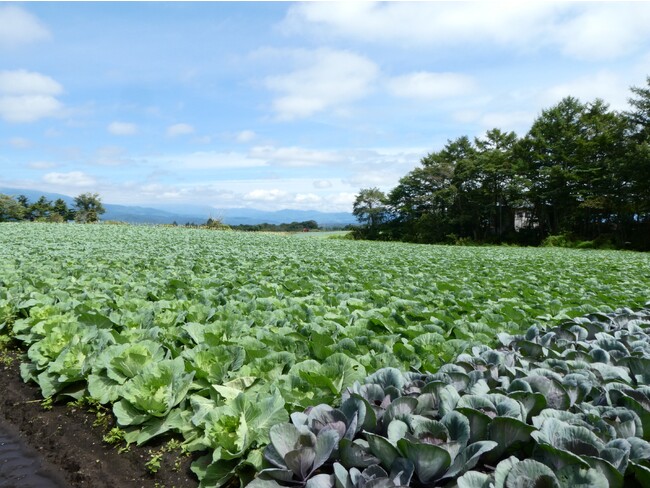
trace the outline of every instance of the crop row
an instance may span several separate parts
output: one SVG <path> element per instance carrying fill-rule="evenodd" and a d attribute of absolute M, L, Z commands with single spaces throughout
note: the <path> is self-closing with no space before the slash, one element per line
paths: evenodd
<path fill-rule="evenodd" d="M 620 310 L 613 314 L 595 314 L 541 330 L 533 326 L 523 335 L 500 334 L 502 348 L 477 347 L 432 374 L 403 373 L 393 368 L 382 369 L 345 391 L 338 409 L 322 404 L 291 416 L 292 422 L 273 426 L 270 432 L 271 443 L 264 452 L 266 467 L 248 487 L 253 488 L 278 488 L 302 485 L 312 488 L 393 488 L 399 486 L 440 486 L 465 488 L 576 487 L 650 487 L 650 307 L 640 311 Z"/>
<path fill-rule="evenodd" d="M 290 413 L 323 403 L 332 404 L 352 385 L 385 366 L 414 371 L 434 371 L 473 345 L 494 344 L 496 332 L 516 334 L 539 322 L 552 324 L 588 313 L 612 311 L 619 304 L 640 308 L 650 294 L 649 256 L 626 252 L 585 252 L 550 249 L 444 247 L 328 240 L 184 229 L 68 225 L 2 224 L 0 228 L 0 331 L 21 342 L 28 355 L 21 371 L 25 380 L 38 383 L 45 398 L 88 398 L 110 406 L 128 442 L 142 443 L 167 432 L 182 436 L 188 449 L 210 453 L 194 466 L 198 475 L 215 485 L 214 477 L 236 475 L 243 479 L 261 466 L 271 425 L 286 421 Z"/>

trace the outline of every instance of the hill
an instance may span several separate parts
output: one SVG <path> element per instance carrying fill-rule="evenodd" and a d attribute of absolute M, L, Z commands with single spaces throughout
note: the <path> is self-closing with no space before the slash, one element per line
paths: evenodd
<path fill-rule="evenodd" d="M 327 227 L 334 226 L 342 226 L 355 223 L 355 219 L 351 213 L 341 212 L 322 212 L 311 210 L 285 209 L 276 211 L 269 211 L 247 208 L 231 208 L 221 209 L 208 206 L 204 206 L 181 204 L 150 204 L 150 206 L 134 206 L 113 204 L 104 202 L 106 213 L 102 215 L 102 220 L 113 220 L 139 224 L 170 224 L 174 222 L 179 224 L 192 223 L 200 224 L 206 222 L 209 217 L 222 219 L 226 224 L 233 225 L 269 223 L 276 224 L 314 220 L 321 226 Z M 43 191 L 16 188 L 0 187 L 0 193 L 12 196 L 25 195 L 31 203 L 43 196 L 52 201 L 61 198 L 71 207 L 74 202 L 74 198 L 67 195 Z"/>

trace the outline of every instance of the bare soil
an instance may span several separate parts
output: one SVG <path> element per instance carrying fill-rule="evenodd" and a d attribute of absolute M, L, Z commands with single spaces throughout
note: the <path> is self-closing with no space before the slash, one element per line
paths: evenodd
<path fill-rule="evenodd" d="M 192 459 L 178 451 L 162 452 L 163 443 L 141 447 L 131 446 L 127 452 L 120 453 L 117 448 L 104 442 L 103 437 L 113 425 L 112 415 L 107 415 L 98 422 L 98 415 L 81 408 L 62 403 L 43 408 L 41 392 L 36 385 L 25 384 L 20 377 L 20 351 L 0 351 L 0 431 L 20 440 L 28 448 L 20 455 L 24 458 L 36 457 L 32 469 L 34 474 L 52 480 L 55 486 L 66 488 L 88 487 L 99 488 L 129 487 L 138 488 L 196 488 L 199 482 L 189 469 Z M 154 474 L 146 465 L 156 453 L 161 453 L 160 467 Z M 10 479 L 3 479 L 0 472 L 0 487 L 28 487 L 27 481 L 13 485 Z"/>

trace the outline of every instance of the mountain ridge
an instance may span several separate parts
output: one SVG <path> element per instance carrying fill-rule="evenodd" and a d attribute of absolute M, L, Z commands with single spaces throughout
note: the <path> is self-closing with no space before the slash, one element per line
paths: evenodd
<path fill-rule="evenodd" d="M 208 206 L 181 204 L 176 205 L 172 204 L 121 205 L 102 202 L 107 212 L 102 215 L 102 220 L 113 220 L 141 224 L 171 224 L 175 222 L 179 224 L 191 223 L 200 224 L 204 223 L 210 218 L 222 219 L 227 225 L 252 225 L 264 223 L 277 224 L 315 220 L 321 227 L 342 226 L 355 223 L 355 218 L 351 213 L 341 212 L 323 212 L 315 210 L 285 209 L 274 211 L 268 211 L 243 207 L 239 208 L 216 208 Z M 74 198 L 68 195 L 51 192 L 5 187 L 0 187 L 0 193 L 12 196 L 25 195 L 31 203 L 43 196 L 52 201 L 61 198 L 71 207 L 74 203 Z"/>

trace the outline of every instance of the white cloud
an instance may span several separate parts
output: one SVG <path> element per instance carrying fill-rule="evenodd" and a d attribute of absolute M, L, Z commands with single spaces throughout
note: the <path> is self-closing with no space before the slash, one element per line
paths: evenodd
<path fill-rule="evenodd" d="M 552 47 L 569 57 L 588 60 L 613 59 L 630 53 L 647 44 L 650 39 L 650 2 L 625 2 L 521 2 L 507 1 L 500 2 L 308 2 L 292 5 L 280 27 L 286 34 L 311 34 L 318 37 L 342 37 L 377 43 L 398 43 L 404 45 L 431 45 L 445 47 L 460 45 L 483 45 L 489 43 L 522 51 Z"/>
<path fill-rule="evenodd" d="M 177 169 L 211 169 L 234 168 L 257 167 L 267 166 L 267 162 L 258 158 L 254 155 L 246 155 L 241 153 L 233 152 L 200 151 L 187 154 L 172 155 L 161 157 L 149 158 L 149 161 L 156 163 L 162 166 Z"/>
<path fill-rule="evenodd" d="M 530 128 L 537 114 L 532 112 L 520 111 L 515 111 L 511 112 L 490 112 L 483 115 L 480 120 L 481 123 L 486 129 L 499 128 L 505 131 L 509 131 L 514 130 L 521 133 L 521 127 Z M 519 131 L 515 130 L 519 127 Z"/>
<path fill-rule="evenodd" d="M 295 195 L 294 200 L 297 204 L 314 203 L 318 203 L 322 201 L 321 197 L 313 193 L 303 194 L 300 193 Z"/>
<path fill-rule="evenodd" d="M 23 70 L 17 70 L 13 71 L 0 71 L 0 92 L 4 95 L 58 95 L 62 93 L 63 87 L 53 79 L 40 73 Z"/>
<path fill-rule="evenodd" d="M 389 168 L 385 169 L 379 169 L 371 171 L 360 171 L 356 173 L 350 178 L 345 180 L 346 183 L 354 188 L 377 187 L 384 191 L 388 191 L 396 185 L 400 178 L 404 176 L 406 172 L 403 173 L 396 168 Z M 412 167 L 416 167 L 415 163 Z"/>
<path fill-rule="evenodd" d="M 553 105 L 559 102 L 563 97 L 572 96 L 578 98 L 583 102 L 590 102 L 599 97 L 609 104 L 612 109 L 622 110 L 627 108 L 627 99 L 630 95 L 629 88 L 629 84 L 617 74 L 609 71 L 601 71 L 596 73 L 576 78 L 572 80 L 552 86 L 544 91 L 541 95 L 541 102 L 546 106 Z"/>
<path fill-rule="evenodd" d="M 455 97 L 470 94 L 475 88 L 475 83 L 473 79 L 466 75 L 455 73 L 417 72 L 391 78 L 387 83 L 388 89 L 393 95 L 398 97 L 420 99 L 425 100 Z"/>
<path fill-rule="evenodd" d="M 192 134 L 194 131 L 194 127 L 188 124 L 184 123 L 179 123 L 169 126 L 167 129 L 167 135 L 171 137 L 175 137 L 176 136 Z"/>
<path fill-rule="evenodd" d="M 20 96 L 0 96 L 0 116 L 8 122 L 17 123 L 24 123 L 33 122 L 46 117 L 52 117 L 59 114 L 63 106 L 58 100 L 51 96 L 35 95 L 24 95 Z"/>
<path fill-rule="evenodd" d="M 344 108 L 348 104 L 367 95 L 372 88 L 379 71 L 376 65 L 367 58 L 351 52 L 324 49 L 307 52 L 295 53 L 304 66 L 288 74 L 266 77 L 265 82 L 266 87 L 280 95 L 273 100 L 272 106 L 278 118 L 285 121 L 309 117 L 325 110 Z"/>
<path fill-rule="evenodd" d="M 351 211 L 353 202 L 356 198 L 356 193 L 342 192 L 330 196 L 330 203 L 337 208 L 341 208 L 344 211 Z"/>
<path fill-rule="evenodd" d="M 32 169 L 43 170 L 47 169 L 51 169 L 57 166 L 59 166 L 55 163 L 46 161 L 34 161 L 36 162 L 31 162 L 27 164 L 28 167 Z"/>
<path fill-rule="evenodd" d="M 319 195 L 315 193 L 298 193 L 277 188 L 272 188 L 268 189 L 256 189 L 248 192 L 243 195 L 242 199 L 253 207 L 275 210 L 285 208 L 293 208 L 304 209 L 308 208 L 326 211 L 350 211 L 349 207 L 350 201 L 348 197 L 340 198 L 342 194 L 336 193 L 332 193 Z"/>
<path fill-rule="evenodd" d="M 284 199 L 289 194 L 283 190 L 275 189 L 266 190 L 264 189 L 257 189 L 249 192 L 245 194 L 243 198 L 248 201 L 263 202 L 273 202 Z"/>
<path fill-rule="evenodd" d="M 255 159 L 264 160 L 274 165 L 289 167 L 298 167 L 315 166 L 339 162 L 342 161 L 342 156 L 336 153 L 327 151 L 312 150 L 299 147 L 282 147 L 278 148 L 271 146 L 256 146 L 251 149 L 250 156 Z"/>
<path fill-rule="evenodd" d="M 114 135 L 120 135 L 118 136 L 127 135 L 132 135 L 136 134 L 138 129 L 136 124 L 123 122 L 118 122 L 116 121 L 109 124 L 107 128 L 108 132 Z"/>
<path fill-rule="evenodd" d="M 126 157 L 126 151 L 124 148 L 117 146 L 104 146 L 97 149 L 96 154 L 95 163 L 104 166 L 120 166 L 133 163 L 133 161 Z"/>
<path fill-rule="evenodd" d="M 43 181 L 49 184 L 66 187 L 89 187 L 95 185 L 96 183 L 95 179 L 85 173 L 78 171 L 73 171 L 65 173 L 48 173 L 43 176 Z"/>
<path fill-rule="evenodd" d="M 62 86 L 52 78 L 39 73 L 21 70 L 13 71 L 0 71 L 0 117 L 9 122 L 22 123 L 33 122 L 42 118 L 55 116 L 59 114 L 64 105 L 54 96 L 61 94 L 63 90 Z"/>
<path fill-rule="evenodd" d="M 370 42 L 417 44 L 471 42 L 481 42 L 487 39 L 503 43 L 533 38 L 541 32 L 547 20 L 558 9 L 554 4 L 535 2 L 435 2 L 357 2 L 324 3 L 300 3 L 291 7 L 281 27 L 287 34 L 312 32 L 318 35 L 332 35 L 357 39 Z"/>
<path fill-rule="evenodd" d="M 38 19 L 28 12 L 21 8 L 13 5 L 7 5 L 5 6 L 0 6 L 0 48 L 10 48 L 22 44 L 46 40 L 50 39 L 51 35 L 47 29 Z"/>
<path fill-rule="evenodd" d="M 256 138 L 256 134 L 254 131 L 248 130 L 244 130 L 235 135 L 235 141 L 239 143 L 246 143 L 250 142 Z"/>
<path fill-rule="evenodd" d="M 318 189 L 325 189 L 330 188 L 334 185 L 331 181 L 327 180 L 316 180 L 313 182 L 313 186 Z"/>
<path fill-rule="evenodd" d="M 453 119 L 459 122 L 478 124 L 479 128 L 486 130 L 498 128 L 504 131 L 513 131 L 520 135 L 527 132 L 538 114 L 531 111 L 491 111 L 483 112 L 475 110 L 465 110 L 456 112 L 452 114 Z"/>
<path fill-rule="evenodd" d="M 646 2 L 631 2 L 624 5 L 605 2 L 599 2 L 581 9 L 576 16 L 556 26 L 556 41 L 565 55 L 580 59 L 592 60 L 615 59 L 635 51 L 640 47 L 645 46 L 650 38 L 648 26 L 650 25 L 650 5 Z"/>
<path fill-rule="evenodd" d="M 32 142 L 29 140 L 25 138 L 19 137 L 14 137 L 8 140 L 9 144 L 15 148 L 19 149 L 23 149 L 28 148 L 32 146 Z"/>
<path fill-rule="evenodd" d="M 207 205 L 225 210 L 222 215 L 227 216 L 227 209 L 244 207 L 268 210 L 277 210 L 285 208 L 310 209 L 328 212 L 350 212 L 358 188 L 351 188 L 339 178 L 331 178 L 332 186 L 326 189 L 313 189 L 313 178 L 286 177 L 270 179 L 259 178 L 249 179 L 221 179 L 209 180 L 204 178 L 196 181 L 190 181 L 186 178 L 173 182 L 130 181 L 126 182 L 107 181 L 102 180 L 100 188 L 95 186 L 87 190 L 100 192 L 105 202 L 135 205 L 146 205 L 155 202 Z M 14 182 L 10 186 L 26 188 L 32 187 L 22 182 Z M 69 194 L 81 191 L 78 187 L 66 187 Z M 34 186 L 42 189 L 41 183 Z M 59 192 L 65 188 L 59 187 Z"/>

